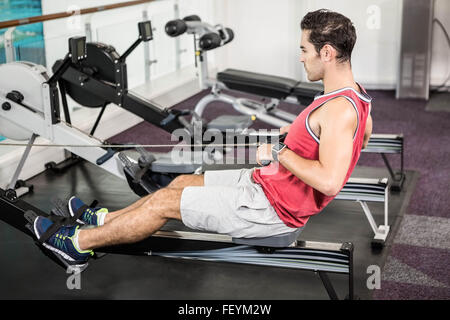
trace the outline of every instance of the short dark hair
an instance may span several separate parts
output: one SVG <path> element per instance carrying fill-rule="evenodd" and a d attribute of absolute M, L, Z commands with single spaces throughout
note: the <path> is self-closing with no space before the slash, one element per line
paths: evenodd
<path fill-rule="evenodd" d="M 340 62 L 350 61 L 353 48 L 356 42 L 356 31 L 352 21 L 343 15 L 326 9 L 319 9 L 305 15 L 301 22 L 301 30 L 310 30 L 309 40 L 314 46 L 318 54 L 323 46 L 327 44 L 331 45 L 338 51 L 337 60 Z"/>

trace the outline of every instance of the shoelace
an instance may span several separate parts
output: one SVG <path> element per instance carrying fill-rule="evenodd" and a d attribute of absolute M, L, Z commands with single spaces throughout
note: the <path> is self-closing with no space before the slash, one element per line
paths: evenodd
<path fill-rule="evenodd" d="M 55 246 L 59 248 L 60 249 L 67 250 L 67 249 L 65 241 L 68 237 L 68 236 L 58 233 L 56 234 L 55 235 Z"/>
<path fill-rule="evenodd" d="M 96 216 L 96 212 L 91 210 L 92 209 L 88 208 L 85 213 L 85 218 L 89 224 L 93 224 L 93 221 L 92 221 L 94 217 L 95 214 Z"/>

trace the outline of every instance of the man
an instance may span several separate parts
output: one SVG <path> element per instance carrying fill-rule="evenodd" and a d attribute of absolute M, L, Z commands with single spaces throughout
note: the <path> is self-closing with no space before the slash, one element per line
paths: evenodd
<path fill-rule="evenodd" d="M 170 219 L 180 220 L 190 228 L 226 234 L 236 237 L 265 237 L 290 232 L 303 227 L 311 216 L 321 211 L 339 192 L 348 180 L 360 156 L 361 148 L 366 146 L 372 130 L 370 111 L 370 98 L 354 80 L 351 68 L 351 55 L 356 39 L 355 29 L 351 21 L 343 15 L 326 10 L 318 10 L 307 14 L 302 20 L 301 59 L 310 81 L 323 81 L 325 92 L 316 97 L 313 103 L 300 113 L 294 122 L 289 126 L 281 128 L 281 133 L 288 132 L 285 143 L 276 145 L 264 144 L 257 149 L 257 163 L 268 159 L 273 163 L 263 168 L 206 172 L 205 175 L 182 175 L 173 180 L 167 187 L 141 199 L 127 208 L 114 212 L 102 208 L 85 210 L 81 217 L 82 222 L 98 227 L 81 230 L 77 227 L 62 227 L 43 244 L 72 265 L 84 265 L 94 249 L 101 247 L 136 242 L 145 239 L 158 230 Z M 39 216 L 34 223 L 34 232 L 40 238 L 52 224 L 50 220 Z M 72 215 L 85 208 L 82 200 L 72 197 L 68 203 Z"/>

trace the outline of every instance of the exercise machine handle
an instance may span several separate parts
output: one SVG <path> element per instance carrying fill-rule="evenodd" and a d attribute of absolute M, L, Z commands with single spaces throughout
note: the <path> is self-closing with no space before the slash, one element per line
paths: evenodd
<path fill-rule="evenodd" d="M 172 20 L 166 23 L 165 27 L 165 31 L 168 36 L 172 37 L 176 37 L 183 34 L 187 31 L 187 25 L 185 21 L 180 19 L 175 19 L 177 20 Z"/>
<path fill-rule="evenodd" d="M 221 46 L 222 39 L 221 38 L 218 34 L 214 33 L 207 33 L 201 37 L 199 41 L 199 45 L 200 49 L 206 51 L 214 49 L 220 46 Z"/>
<path fill-rule="evenodd" d="M 199 16 L 197 15 L 190 15 L 183 18 L 184 21 L 196 21 L 201 22 L 201 20 Z"/>
<path fill-rule="evenodd" d="M 284 142 L 285 139 L 288 133 L 286 132 L 284 133 L 279 135 L 278 137 L 278 141 L 280 142 Z M 269 160 L 264 160 L 260 161 L 260 162 L 262 166 L 266 166 L 270 164 L 272 162 Z"/>
<path fill-rule="evenodd" d="M 267 166 L 272 162 L 269 160 L 262 160 L 261 163 L 261 165 L 265 167 L 266 166 Z"/>
<path fill-rule="evenodd" d="M 234 39 L 234 33 L 232 29 L 229 28 L 219 29 L 219 34 L 223 41 L 225 42 L 221 45 L 224 45 L 230 42 Z"/>
<path fill-rule="evenodd" d="M 199 40 L 199 45 L 200 49 L 206 51 L 214 49 L 224 45 L 230 42 L 234 39 L 234 35 L 233 31 L 229 28 L 223 28 L 218 30 L 218 33 L 211 32 L 203 35 Z"/>

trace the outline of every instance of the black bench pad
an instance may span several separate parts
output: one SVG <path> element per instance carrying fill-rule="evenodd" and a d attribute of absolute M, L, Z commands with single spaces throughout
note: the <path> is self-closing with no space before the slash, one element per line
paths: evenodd
<path fill-rule="evenodd" d="M 310 104 L 311 104 L 314 99 L 315 96 L 322 93 L 324 89 L 322 84 L 320 83 L 311 83 L 301 82 L 303 83 L 299 83 L 293 88 L 292 95 L 296 97 L 297 97 L 297 99 L 301 104 L 306 106 Z"/>
<path fill-rule="evenodd" d="M 217 80 L 225 84 L 230 89 L 263 96 L 279 99 L 283 99 L 291 95 L 293 89 L 298 83 L 298 81 L 288 78 L 281 77 L 245 71 L 233 69 L 227 69 L 217 74 Z"/>

